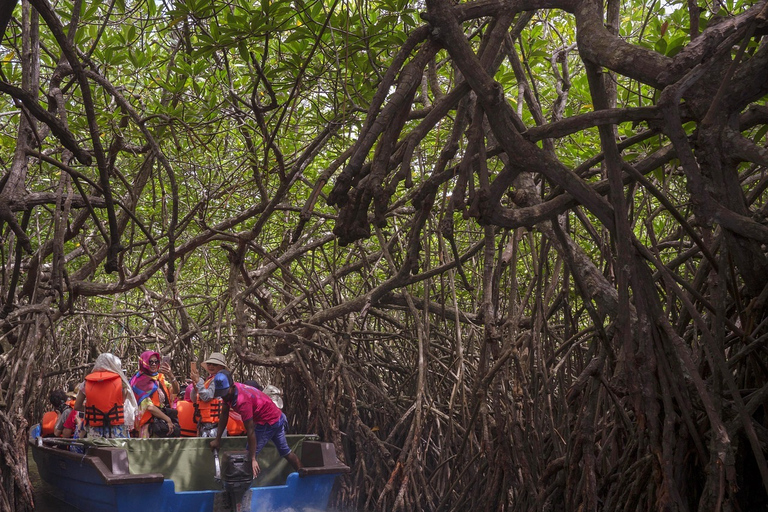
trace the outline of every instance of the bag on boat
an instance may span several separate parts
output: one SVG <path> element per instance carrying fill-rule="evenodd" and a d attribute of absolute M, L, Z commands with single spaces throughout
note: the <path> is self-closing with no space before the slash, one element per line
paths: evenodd
<path fill-rule="evenodd" d="M 173 425 L 173 429 L 169 434 L 167 423 L 163 420 L 157 417 L 153 416 L 150 422 L 149 428 L 151 437 L 156 438 L 167 438 L 180 437 L 181 430 L 178 418 L 178 410 L 167 407 L 161 407 L 162 411 L 171 419 Z"/>

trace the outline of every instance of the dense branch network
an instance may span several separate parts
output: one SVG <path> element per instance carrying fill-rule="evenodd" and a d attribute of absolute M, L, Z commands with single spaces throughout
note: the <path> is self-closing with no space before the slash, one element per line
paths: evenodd
<path fill-rule="evenodd" d="M 148 346 L 171 353 L 179 369 L 214 348 L 237 356 L 236 371 L 284 386 L 293 428 L 316 431 L 333 441 L 353 472 L 342 484 L 337 503 L 363 510 L 522 510 L 715 509 L 723 503 L 746 510 L 768 496 L 765 339 L 768 310 L 766 96 L 768 92 L 768 8 L 764 1 L 707 21 L 691 2 L 675 27 L 683 44 L 673 52 L 649 48 L 650 32 L 666 45 L 673 27 L 648 20 L 665 12 L 648 10 L 638 32 L 622 33 L 621 15 L 638 22 L 631 2 L 519 0 L 459 3 L 429 0 L 417 21 L 414 8 L 395 2 L 373 15 L 365 7 L 299 3 L 97 6 L 75 5 L 65 24 L 60 4 L 31 0 L 0 14 L 5 58 L 0 76 L 2 148 L 12 139 L 12 156 L 0 155 L 1 278 L 0 283 L 0 427 L 3 441 L 2 508 L 30 508 L 28 486 L 11 474 L 22 461 L 25 422 L 40 412 L 42 395 L 32 391 L 76 379 L 100 351 L 114 350 L 127 360 Z"/>

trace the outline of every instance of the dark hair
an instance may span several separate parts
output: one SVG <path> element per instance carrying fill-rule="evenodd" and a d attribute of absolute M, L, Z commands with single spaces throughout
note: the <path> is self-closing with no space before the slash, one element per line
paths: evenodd
<path fill-rule="evenodd" d="M 58 409 L 64 404 L 65 404 L 68 398 L 67 394 L 61 389 L 56 389 L 50 392 L 49 399 L 50 403 L 54 406 L 54 408 Z"/>
<path fill-rule="evenodd" d="M 247 380 L 242 383 L 248 386 L 253 387 L 261 391 L 263 391 L 263 387 L 255 380 Z"/>

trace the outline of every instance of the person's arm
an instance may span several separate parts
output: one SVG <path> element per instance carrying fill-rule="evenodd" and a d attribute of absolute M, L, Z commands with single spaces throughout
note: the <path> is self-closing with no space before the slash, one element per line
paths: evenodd
<path fill-rule="evenodd" d="M 260 467 L 257 460 L 256 448 L 257 444 L 257 438 L 255 432 L 255 425 L 252 417 L 249 419 L 244 421 L 248 442 L 248 453 L 249 457 L 252 462 L 252 467 L 254 478 L 258 476 L 260 472 Z"/>
<path fill-rule="evenodd" d="M 190 371 L 190 377 L 187 381 L 191 384 L 195 384 L 192 386 L 192 390 L 190 394 L 190 400 L 194 403 L 197 399 L 198 395 L 197 391 L 197 387 L 204 383 L 200 377 L 199 372 L 197 369 L 196 364 L 193 363 L 192 367 Z"/>
<path fill-rule="evenodd" d="M 166 422 L 167 426 L 168 424 L 169 433 L 173 431 L 174 426 L 170 417 L 165 414 L 162 410 L 153 404 L 152 404 L 147 407 L 147 411 L 148 411 L 154 416 Z"/>
<path fill-rule="evenodd" d="M 54 436 L 58 437 L 62 437 L 63 427 L 65 422 L 69 416 L 72 411 L 72 408 L 67 406 L 61 412 L 54 427 Z"/>
<path fill-rule="evenodd" d="M 70 438 L 73 436 L 74 430 L 76 424 L 75 420 L 78 413 L 73 408 L 68 408 L 69 412 L 64 422 L 63 423 L 60 435 L 63 438 Z"/>
<path fill-rule="evenodd" d="M 85 394 L 82 388 L 83 386 L 82 386 L 78 393 L 74 407 L 75 411 L 84 411 L 84 408 Z"/>
<path fill-rule="evenodd" d="M 217 431 L 216 438 L 210 442 L 210 446 L 212 450 L 218 449 L 220 445 L 220 440 L 226 427 L 229 417 L 230 406 L 227 402 L 223 402 L 222 405 L 219 417 L 219 421 L 217 427 Z"/>
<path fill-rule="evenodd" d="M 211 382 L 208 388 L 205 387 L 205 383 L 203 379 L 199 378 L 195 389 L 197 396 L 200 401 L 207 402 L 211 401 L 214 397 L 215 388 L 215 382 Z"/>
<path fill-rule="evenodd" d="M 179 394 L 180 386 L 178 381 L 172 372 L 171 368 L 169 363 L 163 361 L 160 366 L 159 370 L 165 377 L 166 382 L 170 382 L 171 388 L 171 392 L 175 395 Z M 170 403 L 170 396 L 169 401 Z"/>

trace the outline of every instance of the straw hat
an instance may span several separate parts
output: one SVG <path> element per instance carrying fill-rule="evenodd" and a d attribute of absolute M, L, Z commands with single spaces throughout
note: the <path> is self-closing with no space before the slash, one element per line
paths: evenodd
<path fill-rule="evenodd" d="M 225 356 L 221 353 L 217 352 L 213 352 L 203 363 L 210 364 L 215 364 L 223 366 L 228 369 L 228 367 Z"/>

